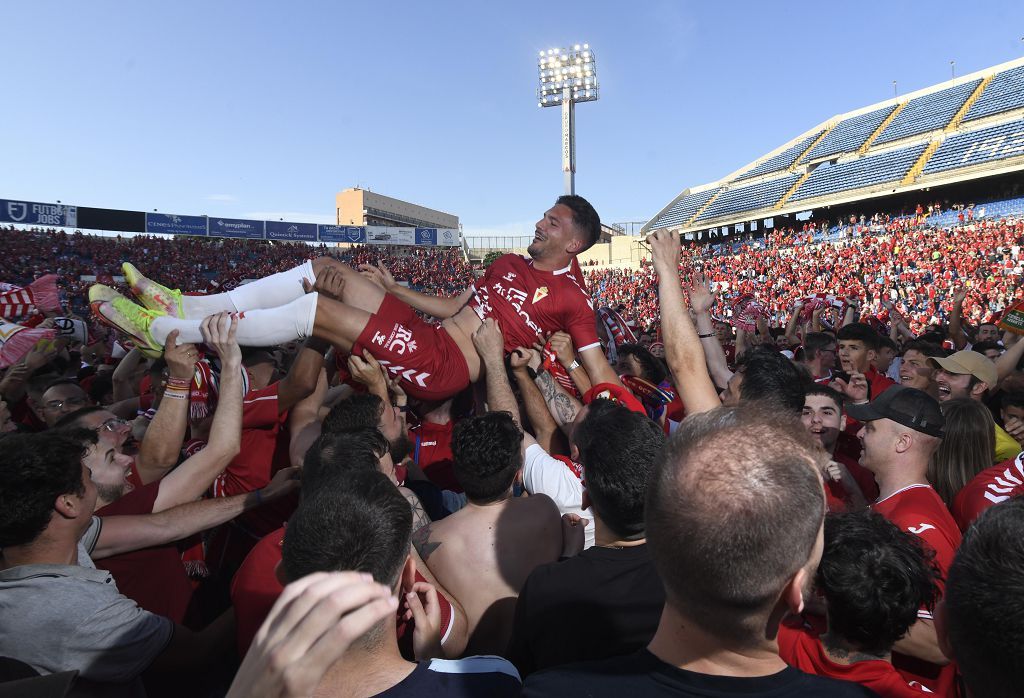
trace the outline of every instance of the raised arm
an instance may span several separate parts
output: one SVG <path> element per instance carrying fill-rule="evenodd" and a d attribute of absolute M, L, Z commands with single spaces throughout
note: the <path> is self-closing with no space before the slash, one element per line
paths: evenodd
<path fill-rule="evenodd" d="M 140 350 L 136 347 L 127 353 L 118 364 L 112 374 L 113 401 L 117 402 L 129 399 L 135 396 L 132 380 L 137 369 L 144 359 Z M 177 331 L 173 334 L 177 338 Z"/>
<path fill-rule="evenodd" d="M 1009 332 L 1005 332 L 1003 339 L 1006 350 L 995 362 L 999 381 L 1005 378 L 1015 371 L 1021 360 L 1024 355 L 1024 341 L 1022 341 L 1020 336 Z"/>
<path fill-rule="evenodd" d="M 284 468 L 278 472 L 266 487 L 246 494 L 229 497 L 206 499 L 181 505 L 153 514 L 103 517 L 103 524 L 96 546 L 91 555 L 96 560 L 131 551 L 174 542 L 227 522 L 244 512 L 266 502 L 272 501 L 294 490 L 298 483 L 296 479 L 297 468 Z"/>
<path fill-rule="evenodd" d="M 803 302 L 798 300 L 794 304 L 791 310 L 791 315 L 787 324 L 785 334 L 786 342 L 789 347 L 793 347 L 803 343 L 797 331 L 803 306 Z M 691 296 L 691 304 L 694 302 Z"/>
<path fill-rule="evenodd" d="M 965 301 L 967 293 L 966 287 L 962 286 L 958 286 L 954 289 L 953 296 L 953 302 L 950 315 L 949 330 L 950 336 L 954 343 L 955 348 L 959 350 L 963 349 L 968 344 L 968 338 L 963 330 L 962 323 L 963 305 Z"/>
<path fill-rule="evenodd" d="M 191 344 L 176 345 L 178 333 L 175 329 L 169 334 L 165 343 L 164 357 L 168 370 L 168 381 L 172 383 L 171 390 L 163 394 L 155 415 L 145 431 L 135 463 L 136 470 L 143 483 L 148 484 L 164 477 L 177 463 L 188 422 L 189 402 L 189 391 L 198 358 L 197 348 Z"/>
<path fill-rule="evenodd" d="M 699 337 L 687 310 L 679 281 L 680 246 L 676 235 L 666 230 L 660 230 L 648 236 L 647 240 L 651 247 L 655 271 L 657 272 L 663 336 L 666 352 L 666 361 L 673 376 L 681 398 L 690 414 L 710 410 L 721 404 L 706 367 L 705 354 Z"/>
<path fill-rule="evenodd" d="M 485 319 L 471 337 L 485 369 L 486 398 L 489 411 L 504 411 L 510 413 L 516 423 L 522 427 L 522 421 L 518 406 L 505 372 L 504 359 L 504 341 L 497 323 L 493 318 Z M 523 447 L 524 453 L 526 448 L 537 441 L 524 429 Z"/>
<path fill-rule="evenodd" d="M 456 297 L 441 297 L 420 293 L 398 283 L 382 263 L 375 265 L 360 265 L 359 269 L 362 274 L 379 285 L 387 292 L 395 296 L 412 307 L 439 319 L 444 319 L 453 316 L 472 298 L 475 290 L 471 287 L 466 289 L 463 293 Z"/>
<path fill-rule="evenodd" d="M 512 374 L 516 382 L 527 414 L 527 418 L 533 429 L 535 440 L 549 453 L 567 452 L 564 441 L 558 426 L 551 414 L 540 391 L 531 376 L 536 374 L 541 366 L 541 360 L 536 351 L 524 348 L 518 348 L 510 354 Z"/>
<path fill-rule="evenodd" d="M 544 371 L 537 374 L 534 382 L 539 389 L 550 413 L 562 431 L 568 436 L 570 427 L 582 407 L 582 403 L 563 389 L 549 372 Z"/>
<path fill-rule="evenodd" d="M 565 331 L 557 331 L 549 337 L 550 346 L 555 353 L 558 361 L 565 369 L 578 391 L 582 395 L 589 391 L 592 385 L 589 375 L 576 355 L 571 337 Z"/>
<path fill-rule="evenodd" d="M 729 369 L 725 352 L 717 338 L 710 312 L 716 301 L 716 294 L 712 293 L 704 276 L 698 273 L 693 275 L 689 291 L 691 307 L 695 314 L 697 334 L 705 354 L 705 363 L 714 383 L 724 389 L 734 374 Z M 741 352 L 740 337 L 738 335 L 736 347 L 737 357 Z"/>
<path fill-rule="evenodd" d="M 242 422 L 243 384 L 241 373 L 241 351 L 235 338 L 238 319 L 224 312 L 203 319 L 200 329 L 205 343 L 216 350 L 221 362 L 221 371 L 219 395 L 207 445 L 163 478 L 152 511 L 156 513 L 200 498 L 216 478 L 240 451 Z M 174 399 L 169 402 L 189 404 L 187 400 Z"/>

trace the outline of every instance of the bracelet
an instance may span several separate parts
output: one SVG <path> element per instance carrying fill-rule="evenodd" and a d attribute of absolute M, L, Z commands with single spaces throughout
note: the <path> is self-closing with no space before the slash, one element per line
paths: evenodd
<path fill-rule="evenodd" d="M 407 413 L 409 409 L 408 405 L 404 405 L 394 405 L 395 409 L 396 409 L 401 413 Z"/>
<path fill-rule="evenodd" d="M 531 380 L 535 380 L 539 375 L 537 371 L 531 367 L 527 365 L 526 367 L 526 371 L 528 375 Z"/>
<path fill-rule="evenodd" d="M 712 333 L 698 333 L 698 336 L 700 339 L 716 337 L 716 333 L 714 332 L 710 332 Z"/>
<path fill-rule="evenodd" d="M 187 397 L 187 393 L 180 392 L 174 391 L 165 391 L 163 397 L 168 399 L 181 400 L 186 400 L 188 396 Z"/>
<path fill-rule="evenodd" d="M 567 373 L 571 373 L 573 371 L 577 369 L 581 366 L 580 362 L 575 358 L 566 369 Z"/>
<path fill-rule="evenodd" d="M 168 387 L 173 388 L 183 388 L 187 389 L 190 385 L 192 379 L 167 378 L 165 385 Z"/>

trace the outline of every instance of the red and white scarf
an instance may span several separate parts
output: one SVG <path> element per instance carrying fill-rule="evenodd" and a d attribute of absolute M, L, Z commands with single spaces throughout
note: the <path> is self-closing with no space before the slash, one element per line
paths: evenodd
<path fill-rule="evenodd" d="M 56 284 L 58 278 L 57 274 L 47 274 L 37 279 L 26 287 L 20 287 L 5 283 L 0 283 L 0 317 L 7 318 L 16 318 L 26 315 L 33 309 L 48 312 L 61 310 L 59 295 Z"/>

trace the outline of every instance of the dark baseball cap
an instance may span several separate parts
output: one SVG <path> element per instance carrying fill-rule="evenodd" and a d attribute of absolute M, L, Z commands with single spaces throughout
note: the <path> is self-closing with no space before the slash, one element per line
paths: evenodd
<path fill-rule="evenodd" d="M 942 438 L 945 421 L 938 402 L 924 391 L 904 386 L 896 385 L 889 388 L 870 403 L 847 406 L 846 411 L 850 417 L 861 422 L 866 422 L 881 419 L 889 419 L 919 432 Z"/>

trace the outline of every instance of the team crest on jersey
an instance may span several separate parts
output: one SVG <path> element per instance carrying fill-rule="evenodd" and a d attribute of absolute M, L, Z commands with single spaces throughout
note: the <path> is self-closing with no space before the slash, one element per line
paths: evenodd
<path fill-rule="evenodd" d="M 537 303 L 548 295 L 549 291 L 547 286 L 542 286 L 537 288 L 534 294 L 532 301 L 533 305 Z"/>

